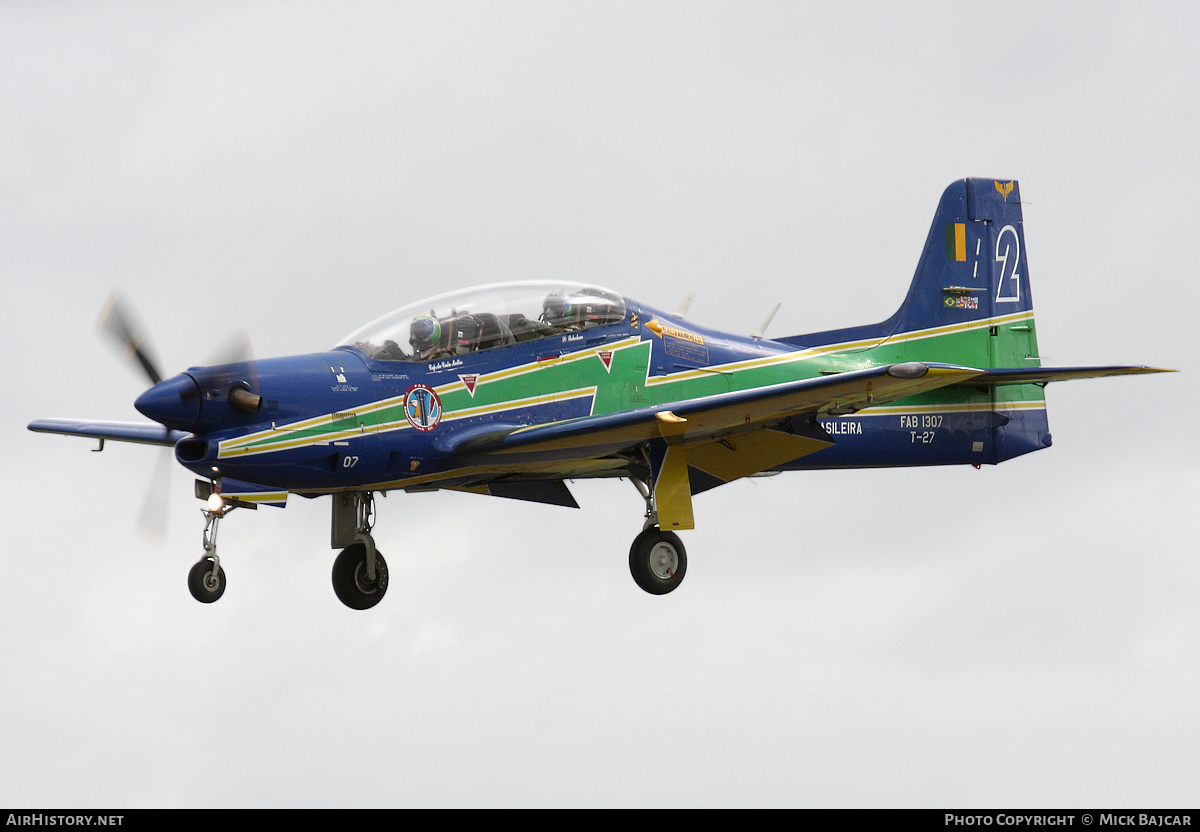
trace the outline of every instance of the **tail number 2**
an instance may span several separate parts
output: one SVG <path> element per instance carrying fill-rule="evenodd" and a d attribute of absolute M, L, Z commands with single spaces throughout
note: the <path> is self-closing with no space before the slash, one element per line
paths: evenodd
<path fill-rule="evenodd" d="M 1006 225 L 999 232 L 996 242 L 995 262 L 1000 265 L 998 269 L 996 302 L 1020 302 L 1020 276 L 1018 271 L 1020 260 L 1020 241 L 1016 229 L 1011 225 Z"/>

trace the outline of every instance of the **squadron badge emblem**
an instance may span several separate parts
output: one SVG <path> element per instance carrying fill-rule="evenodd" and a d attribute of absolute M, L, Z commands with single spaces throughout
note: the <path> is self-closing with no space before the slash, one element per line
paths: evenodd
<path fill-rule="evenodd" d="M 442 407 L 439 397 L 431 387 L 423 384 L 416 384 L 409 388 L 405 396 L 404 405 L 405 416 L 410 425 L 420 431 L 430 431 L 439 424 L 442 414 Z"/>

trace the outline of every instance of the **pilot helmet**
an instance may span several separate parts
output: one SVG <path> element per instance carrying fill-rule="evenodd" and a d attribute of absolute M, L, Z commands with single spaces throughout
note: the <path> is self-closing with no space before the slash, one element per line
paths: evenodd
<path fill-rule="evenodd" d="M 544 319 L 551 324 L 561 324 L 569 322 L 575 315 L 576 311 L 570 295 L 564 291 L 556 291 L 546 297 L 543 305 Z"/>
<path fill-rule="evenodd" d="M 441 333 L 441 326 L 437 319 L 428 314 L 423 314 L 414 318 L 410 328 L 410 344 L 419 351 L 428 349 L 433 346 L 439 341 Z"/>

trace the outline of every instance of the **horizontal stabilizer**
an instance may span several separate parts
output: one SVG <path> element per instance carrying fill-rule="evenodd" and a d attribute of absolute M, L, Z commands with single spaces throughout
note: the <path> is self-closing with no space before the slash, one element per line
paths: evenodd
<path fill-rule="evenodd" d="M 45 419 L 32 422 L 27 427 L 31 431 L 116 441 L 172 447 L 189 434 L 183 431 L 167 429 L 160 425 L 149 422 L 128 422 L 55 419 Z"/>

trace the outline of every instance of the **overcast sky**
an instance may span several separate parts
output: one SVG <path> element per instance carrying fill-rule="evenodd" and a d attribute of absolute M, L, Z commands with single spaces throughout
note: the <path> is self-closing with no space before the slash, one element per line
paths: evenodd
<path fill-rule="evenodd" d="M 1200 16 L 1194 3 L 831 3 L 7 3 L 0 4 L 0 273 L 4 281 L 5 601 L 0 610 L 0 804 L 55 807 L 328 806 L 1194 806 L 1200 777 L 1200 567 L 1196 550 L 1195 338 Z M 1181 374 L 1065 383 L 1047 391 L 1054 448 L 994 467 L 800 473 L 733 484 L 697 497 L 686 582 L 668 597 L 643 594 L 626 568 L 643 503 L 628 482 L 576 483 L 579 511 L 459 494 L 392 495 L 380 501 L 376 537 L 392 572 L 388 598 L 368 613 L 347 610 L 332 595 L 327 499 L 232 514 L 220 528 L 228 592 L 210 607 L 192 601 L 185 584 L 204 526 L 188 473 L 175 466 L 166 545 L 147 543 L 134 529 L 159 450 L 28 433 L 26 423 L 44 417 L 131 419 L 144 381 L 93 329 L 106 295 L 117 287 L 137 306 L 168 374 L 208 360 L 234 332 L 248 331 L 260 357 L 322 350 L 389 309 L 447 290 L 497 280 L 562 278 L 601 284 L 668 310 L 693 290 L 692 320 L 747 333 L 780 301 L 770 335 L 881 321 L 902 301 L 943 187 L 965 175 L 1020 179 L 1040 348 L 1048 364 L 1141 363 L 1178 368 Z"/>

